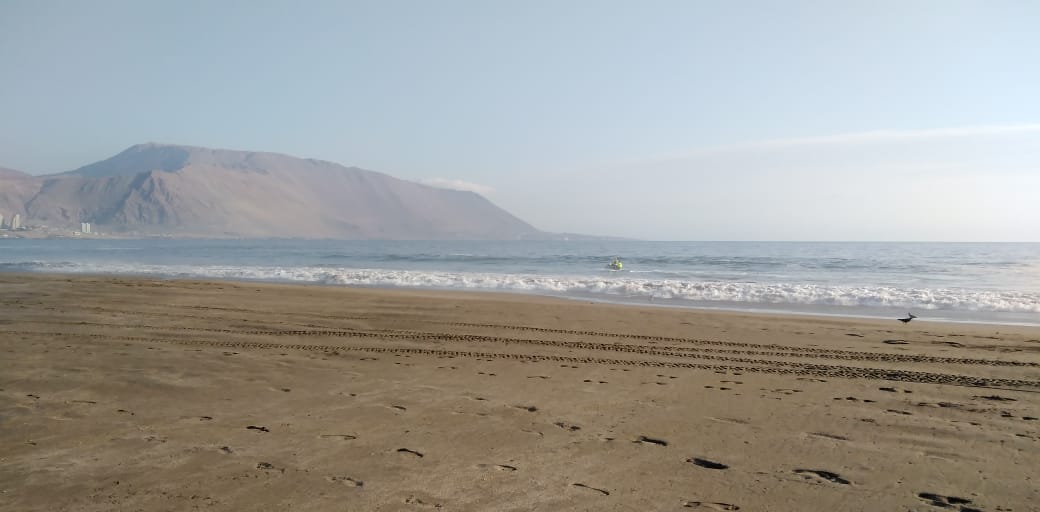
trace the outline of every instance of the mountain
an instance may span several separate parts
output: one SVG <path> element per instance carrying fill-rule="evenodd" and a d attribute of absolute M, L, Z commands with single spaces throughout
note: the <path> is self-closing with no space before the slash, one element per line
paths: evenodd
<path fill-rule="evenodd" d="M 0 214 L 22 213 L 29 224 L 75 228 L 82 222 L 92 222 L 95 231 L 190 236 L 336 238 L 353 239 L 491 239 L 552 238 L 472 192 L 436 188 L 371 171 L 318 160 L 297 158 L 280 154 L 157 144 L 135 145 L 113 157 L 65 173 L 35 177 L 9 170 L 0 171 Z"/>

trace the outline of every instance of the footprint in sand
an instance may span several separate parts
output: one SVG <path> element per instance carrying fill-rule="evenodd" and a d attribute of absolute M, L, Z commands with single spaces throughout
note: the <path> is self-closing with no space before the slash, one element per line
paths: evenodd
<path fill-rule="evenodd" d="M 483 469 L 493 468 L 500 471 L 513 472 L 517 471 L 518 468 L 514 467 L 516 466 L 497 464 L 499 465 L 483 464 L 479 464 L 475 467 Z"/>
<path fill-rule="evenodd" d="M 920 402 L 915 405 L 922 407 L 929 407 L 950 408 L 957 409 L 964 408 L 962 404 L 947 402 L 930 403 L 928 402 Z"/>
<path fill-rule="evenodd" d="M 883 340 L 883 343 L 893 345 L 905 345 L 909 343 L 904 340 L 898 339 L 890 339 L 886 340 Z"/>
<path fill-rule="evenodd" d="M 555 422 L 554 425 L 559 427 L 573 432 L 581 429 L 581 427 L 576 425 L 569 424 L 562 422 Z"/>
<path fill-rule="evenodd" d="M 408 454 L 421 458 L 425 457 L 424 456 L 424 454 L 418 451 L 409 449 L 407 448 L 400 448 L 395 451 L 398 453 Z"/>
<path fill-rule="evenodd" d="M 912 391 L 900 388 L 894 387 L 879 387 L 878 389 L 882 391 L 890 392 L 895 393 L 912 393 Z"/>
<path fill-rule="evenodd" d="M 665 440 L 661 439 L 653 438 L 645 436 L 640 436 L 633 441 L 634 443 L 651 444 L 661 446 L 668 446 L 669 443 Z"/>
<path fill-rule="evenodd" d="M 701 467 L 709 469 L 718 470 L 724 470 L 729 468 L 729 466 L 725 464 L 717 462 L 702 458 L 695 457 L 687 460 L 687 462 L 695 465 Z"/>
<path fill-rule="evenodd" d="M 1004 397 L 997 395 L 990 395 L 988 396 L 976 396 L 973 398 L 992 401 L 999 401 L 1003 402 L 1010 401 L 1018 401 L 1012 398 Z"/>
<path fill-rule="evenodd" d="M 859 399 L 855 397 L 849 396 L 847 397 L 836 397 L 832 399 L 835 400 L 843 400 L 857 402 L 857 401 L 861 401 L 865 403 L 875 403 L 876 401 L 875 400 L 867 399 Z"/>
<path fill-rule="evenodd" d="M 266 462 L 261 462 L 256 465 L 256 469 L 267 471 L 276 471 L 282 473 L 286 472 L 284 468 L 276 468 L 273 464 Z"/>
<path fill-rule="evenodd" d="M 958 506 L 959 512 L 980 512 L 980 510 L 972 507 L 967 506 L 974 502 L 970 499 L 953 496 L 947 496 L 931 493 L 918 493 L 918 498 L 935 507 L 947 509 L 953 509 Z"/>
<path fill-rule="evenodd" d="M 365 483 L 361 480 L 350 477 L 344 476 L 325 476 L 326 480 L 330 482 L 337 483 L 341 483 L 347 486 L 352 487 L 362 487 Z"/>
<path fill-rule="evenodd" d="M 572 483 L 573 486 L 597 492 L 607 497 L 610 493 L 608 491 L 601 489 L 592 487 L 582 483 Z"/>
<path fill-rule="evenodd" d="M 539 411 L 537 407 L 532 405 L 528 406 L 529 405 L 515 405 L 512 407 L 528 411 L 529 412 L 534 412 Z"/>
<path fill-rule="evenodd" d="M 844 485 L 851 485 L 850 481 L 833 472 L 822 470 L 796 469 L 793 472 L 808 480 L 821 480 Z"/>
<path fill-rule="evenodd" d="M 488 417 L 490 413 L 480 412 L 472 413 L 468 413 L 460 411 L 454 411 L 455 414 L 468 414 L 480 417 Z"/>
<path fill-rule="evenodd" d="M 413 495 L 405 499 L 404 503 L 408 504 L 415 505 L 426 508 L 433 508 L 440 509 L 443 505 L 440 503 L 436 503 L 431 499 L 427 501 Z"/>
<path fill-rule="evenodd" d="M 346 434 L 323 434 L 318 436 L 321 438 L 332 439 L 339 439 L 344 441 L 357 439 L 357 436 Z"/>
<path fill-rule="evenodd" d="M 741 510 L 739 506 L 732 504 L 717 502 L 687 501 L 682 505 L 687 508 L 700 508 L 709 510 L 730 511 L 736 511 Z"/>

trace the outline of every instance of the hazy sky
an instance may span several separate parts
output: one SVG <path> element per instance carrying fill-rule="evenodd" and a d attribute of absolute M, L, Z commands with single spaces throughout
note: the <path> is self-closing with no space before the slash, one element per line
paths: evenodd
<path fill-rule="evenodd" d="M 280 152 L 364 167 L 408 179 L 473 186 L 502 207 L 543 229 L 659 239 L 728 240 L 1040 240 L 1040 2 L 1036 1 L 583 1 L 229 1 L 90 1 L 0 0 L 0 165 L 38 174 L 64 171 L 111 156 L 133 144 L 147 141 Z"/>

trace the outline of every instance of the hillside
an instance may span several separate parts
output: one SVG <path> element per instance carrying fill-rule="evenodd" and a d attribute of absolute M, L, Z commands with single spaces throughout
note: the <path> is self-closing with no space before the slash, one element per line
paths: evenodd
<path fill-rule="evenodd" d="M 22 213 L 30 224 L 75 227 L 81 222 L 91 222 L 98 231 L 193 236 L 414 239 L 496 239 L 541 238 L 546 235 L 475 193 L 436 188 L 367 170 L 327 162 L 271 153 L 224 150 L 157 144 L 136 145 L 111 158 L 60 174 L 35 177 L 12 171 L 0 172 L 0 214 Z"/>
<path fill-rule="evenodd" d="M 3 217 L 5 224 L 10 223 L 10 219 L 17 213 L 24 217 L 26 213 L 24 206 L 39 191 L 41 184 L 40 180 L 30 175 L 12 169 L 0 168 L 0 213 Z"/>

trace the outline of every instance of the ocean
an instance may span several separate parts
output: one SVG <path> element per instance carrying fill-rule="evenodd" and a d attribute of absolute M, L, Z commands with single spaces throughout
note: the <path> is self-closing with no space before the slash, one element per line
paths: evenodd
<path fill-rule="evenodd" d="M 1040 325 L 1040 243 L 897 243 L 558 241 L 345 241 L 114 239 L 6 239 L 0 239 L 0 271 L 152 276 L 168 278 L 208 278 L 317 284 L 333 286 L 388 287 L 512 292 L 616 303 L 779 313 L 894 318 L 913 312 L 922 320 Z M 624 261 L 624 269 L 616 272 L 606 266 L 615 255 Z"/>

